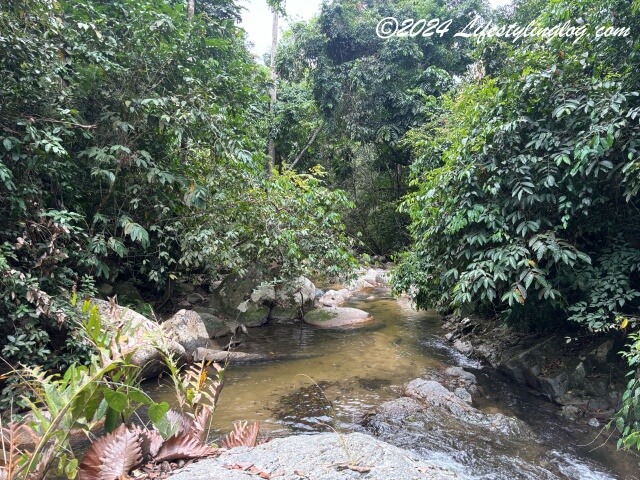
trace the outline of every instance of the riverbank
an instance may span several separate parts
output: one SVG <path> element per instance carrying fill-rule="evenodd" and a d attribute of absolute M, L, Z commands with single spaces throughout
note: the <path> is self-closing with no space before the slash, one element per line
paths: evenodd
<path fill-rule="evenodd" d="M 518 331 L 497 319 L 483 319 L 476 317 L 447 316 L 444 320 L 445 337 L 455 349 L 464 354 L 478 359 L 516 383 L 525 387 L 534 395 L 539 396 L 560 407 L 558 414 L 568 419 L 597 427 L 606 423 L 620 406 L 620 400 L 626 384 L 625 374 L 629 368 L 618 353 L 624 348 L 625 338 L 620 334 L 589 334 L 584 332 L 556 331 L 544 333 L 530 333 Z"/>

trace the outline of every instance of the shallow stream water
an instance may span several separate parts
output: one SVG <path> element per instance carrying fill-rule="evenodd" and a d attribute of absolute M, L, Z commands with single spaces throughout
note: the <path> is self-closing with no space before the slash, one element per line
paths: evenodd
<path fill-rule="evenodd" d="M 409 303 L 391 298 L 386 290 L 376 290 L 353 298 L 348 305 L 366 310 L 374 316 L 372 321 L 357 327 L 337 329 L 321 329 L 301 323 L 290 325 L 271 325 L 251 330 L 241 351 L 271 355 L 280 359 L 268 362 L 233 366 L 226 372 L 226 382 L 215 413 L 212 427 L 214 437 L 228 432 L 236 420 L 260 421 L 263 433 L 274 436 L 325 431 L 364 431 L 360 421 L 381 402 L 402 397 L 403 385 L 413 379 L 457 364 L 476 374 L 480 393 L 474 396 L 474 406 L 487 413 L 501 412 L 524 420 L 536 434 L 537 442 L 517 441 L 504 442 L 497 438 L 473 437 L 467 432 L 445 425 L 431 431 L 404 435 L 385 440 L 403 447 L 417 450 L 460 474 L 464 478 L 501 479 L 612 479 L 633 480 L 639 478 L 638 459 L 630 454 L 616 451 L 612 441 L 605 443 L 607 431 L 598 436 L 600 430 L 561 419 L 557 414 L 557 408 L 490 370 L 452 350 L 442 337 L 441 319 L 432 312 L 416 312 Z M 155 399 L 171 399 L 170 389 L 160 384 L 147 384 Z"/>

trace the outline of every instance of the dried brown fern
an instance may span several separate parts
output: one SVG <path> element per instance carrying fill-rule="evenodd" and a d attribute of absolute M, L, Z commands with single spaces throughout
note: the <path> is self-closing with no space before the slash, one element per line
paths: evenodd
<path fill-rule="evenodd" d="M 191 419 L 191 424 L 190 429 L 188 433 L 195 438 L 199 439 L 202 443 L 206 441 L 207 433 L 207 429 L 212 412 L 212 408 L 207 407 L 205 408 L 201 408 Z"/>
<path fill-rule="evenodd" d="M 122 476 L 126 476 L 129 472 L 142 463 L 143 458 L 142 451 L 142 441 L 139 434 L 134 430 L 129 430 L 123 423 L 115 431 L 100 438 L 92 444 L 81 462 L 79 472 L 79 480 L 116 480 Z"/>
<path fill-rule="evenodd" d="M 170 461 L 184 459 L 192 459 L 210 456 L 215 454 L 216 450 L 203 443 L 196 438 L 188 434 L 183 433 L 172 437 L 166 440 L 160 449 L 157 455 L 154 459 L 154 462 L 159 463 L 166 461 Z"/>
<path fill-rule="evenodd" d="M 161 447 L 164 442 L 163 438 L 158 431 L 136 426 L 130 428 L 133 432 L 137 433 L 140 439 L 141 450 L 143 458 L 142 463 L 144 463 L 154 458 L 158 453 Z"/>
<path fill-rule="evenodd" d="M 12 480 L 17 478 L 23 468 L 19 467 L 18 462 L 23 454 L 33 450 L 33 446 L 38 442 L 39 438 L 31 428 L 25 424 L 19 424 L 15 422 L 11 422 L 3 428 L 0 421 L 0 480 Z M 47 458 L 42 458 L 40 463 L 46 462 Z M 38 468 L 44 468 L 40 464 Z M 41 477 L 34 477 L 36 480 Z"/>
<path fill-rule="evenodd" d="M 223 447 L 229 449 L 242 446 L 250 447 L 254 447 L 257 445 L 257 441 L 260 428 L 260 424 L 257 422 L 250 424 L 247 422 L 234 422 L 234 430 L 224 437 L 221 443 Z"/>

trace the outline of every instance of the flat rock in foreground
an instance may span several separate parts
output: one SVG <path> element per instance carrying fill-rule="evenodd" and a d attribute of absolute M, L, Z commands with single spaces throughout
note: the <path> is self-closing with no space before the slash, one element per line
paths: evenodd
<path fill-rule="evenodd" d="M 344 435 L 332 433 L 297 436 L 276 439 L 252 449 L 242 447 L 225 452 L 220 457 L 208 459 L 189 465 L 172 476 L 170 480 L 245 480 L 259 477 L 242 471 L 225 468 L 237 465 L 254 466 L 274 478 L 281 480 L 298 480 L 305 478 L 316 480 L 332 480 L 359 479 L 363 480 L 418 479 L 449 480 L 458 478 L 455 474 L 429 461 L 410 451 L 398 448 L 367 435 L 359 433 Z"/>

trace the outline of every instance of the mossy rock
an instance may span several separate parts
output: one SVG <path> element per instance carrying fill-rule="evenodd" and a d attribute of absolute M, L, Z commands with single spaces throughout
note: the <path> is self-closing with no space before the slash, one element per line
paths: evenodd
<path fill-rule="evenodd" d="M 236 321 L 247 326 L 260 326 L 267 322 L 271 308 L 267 305 L 260 304 L 250 301 L 256 286 L 263 282 L 264 274 L 257 268 L 253 268 L 248 271 L 242 277 L 236 274 L 232 274 L 228 275 L 213 293 L 210 302 L 210 307 L 214 308 L 223 317 L 229 320 Z"/>
<path fill-rule="evenodd" d="M 316 309 L 312 311 L 307 313 L 304 318 L 305 322 L 313 325 L 322 323 L 330 320 L 336 317 L 338 315 L 332 313 L 327 309 Z"/>
<path fill-rule="evenodd" d="M 312 325 L 325 328 L 331 328 L 349 326 L 369 322 L 372 318 L 370 314 L 362 310 L 351 308 L 335 307 L 333 308 L 324 308 L 314 310 L 305 315 L 304 321 Z"/>

